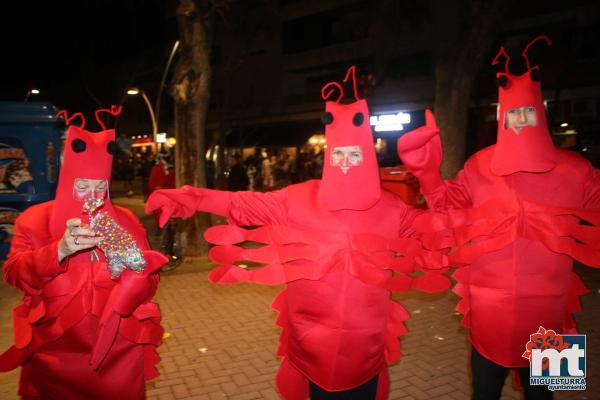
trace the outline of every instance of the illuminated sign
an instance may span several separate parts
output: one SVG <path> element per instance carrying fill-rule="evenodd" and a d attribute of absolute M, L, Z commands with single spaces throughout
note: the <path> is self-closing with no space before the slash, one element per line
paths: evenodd
<path fill-rule="evenodd" d="M 376 132 L 389 131 L 400 131 L 404 129 L 404 124 L 409 124 L 411 120 L 410 114 L 403 112 L 399 112 L 395 114 L 387 114 L 371 116 L 370 119 L 370 125 L 373 126 Z"/>

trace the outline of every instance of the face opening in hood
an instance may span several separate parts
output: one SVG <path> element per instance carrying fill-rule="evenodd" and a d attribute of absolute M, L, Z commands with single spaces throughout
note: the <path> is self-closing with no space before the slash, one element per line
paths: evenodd
<path fill-rule="evenodd" d="M 73 188 L 73 198 L 78 201 L 86 201 L 92 199 L 101 199 L 103 200 L 107 198 L 109 193 L 108 180 L 104 179 L 97 179 L 75 178 Z"/>

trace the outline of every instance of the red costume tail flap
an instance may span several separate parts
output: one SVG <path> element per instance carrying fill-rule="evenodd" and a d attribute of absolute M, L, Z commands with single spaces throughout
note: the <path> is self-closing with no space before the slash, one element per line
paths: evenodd
<path fill-rule="evenodd" d="M 146 250 L 143 255 L 147 261 L 147 268 L 138 273 L 128 270 L 121 275 L 119 283 L 113 289 L 100 319 L 96 342 L 93 349 L 90 364 L 94 369 L 98 369 L 110 351 L 120 327 L 122 317 L 130 316 L 142 304 L 143 308 L 137 314 L 145 318 L 156 317 L 157 309 L 148 303 L 156 291 L 156 281 L 151 275 L 155 273 L 168 262 L 168 258 L 156 251 Z M 149 338 L 144 342 L 150 342 Z M 139 337 L 136 342 L 140 341 Z"/>
<path fill-rule="evenodd" d="M 461 299 L 455 308 L 459 313 L 463 314 L 463 318 L 461 320 L 461 325 L 467 328 L 470 328 L 470 303 L 468 286 L 469 274 L 469 267 L 461 267 L 454 272 L 453 277 L 457 282 L 452 291 L 460 297 Z"/>
<path fill-rule="evenodd" d="M 156 366 L 161 360 L 158 354 L 154 345 L 144 345 L 144 380 L 148 381 L 155 378 L 159 376 L 159 373 Z"/>
<path fill-rule="evenodd" d="M 584 284 L 580 277 L 573 271 L 570 289 L 568 294 L 566 315 L 562 333 L 565 334 L 578 334 L 575 320 L 573 314 L 582 310 L 581 304 L 580 297 L 581 296 L 589 293 L 589 289 Z"/>
<path fill-rule="evenodd" d="M 386 362 L 391 363 L 400 360 L 402 354 L 400 351 L 400 343 L 398 338 L 406 334 L 407 330 L 404 323 L 410 316 L 408 312 L 399 304 L 392 301 L 390 303 L 390 308 L 389 319 L 386 326 L 386 336 L 385 352 Z"/>

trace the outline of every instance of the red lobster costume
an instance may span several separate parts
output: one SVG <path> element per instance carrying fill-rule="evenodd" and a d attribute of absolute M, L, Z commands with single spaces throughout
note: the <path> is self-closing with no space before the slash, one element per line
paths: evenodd
<path fill-rule="evenodd" d="M 168 260 L 159 253 L 150 251 L 144 230 L 136 217 L 128 210 L 114 205 L 106 198 L 103 210 L 133 236 L 147 261 L 147 267 L 141 274 L 126 270 L 117 282 L 110 277 L 105 256 L 99 248 L 78 252 L 59 262 L 57 245 L 65 231 L 66 221 L 72 218 L 80 218 L 84 224 L 90 223 L 82 211 L 83 202 L 73 198 L 74 182 L 76 178 L 105 180 L 110 181 L 113 154 L 116 148 L 114 130 L 106 130 L 99 118 L 99 112 L 110 112 L 115 115 L 121 110 L 114 107 L 110 110 L 97 110 L 96 116 L 104 131 L 94 133 L 84 130 L 85 121 L 80 112 L 67 119 L 67 124 L 79 114 L 84 122 L 81 127 L 69 126 L 57 191 L 55 200 L 31 207 L 17 219 L 10 252 L 3 268 L 5 281 L 25 293 L 21 304 L 13 311 L 14 345 L 0 356 L 0 371 L 8 371 L 22 365 L 19 394 L 26 399 L 144 399 L 144 380 L 159 375 L 154 366 L 159 360 L 155 349 L 161 342 L 163 333 L 158 305 L 150 301 L 156 290 L 159 275 L 152 273 Z"/>
<path fill-rule="evenodd" d="M 538 67 L 530 67 L 527 52 L 530 45 L 544 36 L 528 44 L 523 53 L 529 71 L 519 77 L 508 72 L 508 57 L 503 48 L 493 63 L 502 55 L 507 57 L 505 71 L 497 74 L 499 89 L 499 112 L 497 144 L 481 150 L 470 158 L 454 180 L 442 181 L 439 172 L 442 151 L 438 128 L 431 113 L 426 111 L 427 125 L 403 136 L 398 142 L 398 151 L 404 163 L 419 179 L 422 190 L 432 211 L 415 222 L 417 229 L 424 232 L 423 241 L 426 247 L 441 249 L 455 246 L 456 251 L 450 254 L 450 264 L 461 266 L 453 275 L 458 282 L 453 291 L 463 298 L 456 309 L 464 315 L 462 324 L 470 330 L 470 339 L 476 350 L 486 358 L 506 368 L 528 367 L 529 363 L 522 356 L 529 338 L 540 326 L 567 334 L 576 330 L 571 313 L 581 309 L 578 296 L 587 292 L 580 279 L 572 270 L 572 258 L 595 267 L 600 267 L 600 172 L 592 167 L 588 161 L 576 153 L 554 147 L 547 126 Z M 521 108 L 536 113 L 537 118 L 516 129 L 509 127 L 510 112 Z M 580 225 L 581 220 L 587 221 L 589 225 Z"/>
<path fill-rule="evenodd" d="M 355 67 L 350 67 L 344 81 L 352 76 L 356 101 L 350 104 L 340 104 L 344 91 L 339 83 L 333 82 L 322 88 L 323 99 L 329 98 L 337 86 L 341 93 L 337 101 L 327 101 L 323 121 L 326 125 L 327 160 L 331 160 L 331 152 L 338 147 L 360 147 L 363 159 L 353 166 L 342 168 L 326 163 L 321 180 L 312 180 L 269 193 L 217 191 L 186 186 L 180 189 L 156 191 L 148 200 L 148 211 L 160 208 L 162 224 L 171 216 L 188 217 L 200 210 L 226 216 L 232 224 L 210 228 L 205 234 L 207 240 L 218 245 L 211 249 L 209 256 L 220 265 L 210 273 L 210 280 L 218 283 L 251 282 L 266 284 L 286 284 L 286 288 L 275 300 L 272 307 L 280 313 L 276 323 L 283 328 L 278 355 L 283 358 L 276 380 L 279 392 L 284 399 L 307 399 L 310 381 L 330 392 L 349 390 L 378 377 L 377 399 L 387 398 L 389 386 L 386 364 L 401 358 L 398 337 L 406 332 L 403 322 L 410 315 L 390 297 L 390 291 L 405 291 L 413 288 L 426 291 L 445 290 L 449 285 L 440 259 L 436 260 L 433 253 L 423 253 L 419 242 L 412 238 L 411 224 L 418 211 L 409 207 L 393 194 L 381 190 L 366 101 L 357 97 Z M 246 240 L 265 244 L 261 248 L 247 249 L 235 245 Z M 264 264 L 254 269 L 238 265 L 243 261 Z M 415 278 L 408 275 L 418 267 L 426 272 Z M 249 230 L 238 227 L 260 225 L 257 229 Z M 425 270 L 426 263 L 437 270 Z"/>

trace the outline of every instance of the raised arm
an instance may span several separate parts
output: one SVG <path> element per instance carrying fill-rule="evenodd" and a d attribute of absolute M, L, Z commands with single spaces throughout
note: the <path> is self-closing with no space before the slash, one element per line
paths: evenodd
<path fill-rule="evenodd" d="M 426 125 L 401 136 L 397 145 L 400 158 L 410 171 L 419 181 L 422 193 L 425 197 L 430 208 L 435 211 L 441 211 L 451 208 L 466 208 L 472 205 L 465 171 L 460 171 L 455 180 L 441 180 L 440 169 L 442 158 L 442 147 L 438 128 L 433 114 L 430 110 L 426 110 Z"/>
<path fill-rule="evenodd" d="M 162 227 L 172 217 L 188 218 L 200 211 L 211 213 L 224 216 L 234 223 L 240 226 L 274 224 L 280 224 L 286 219 L 286 190 L 264 193 L 248 191 L 234 192 L 197 188 L 187 185 L 178 189 L 156 190 L 149 198 L 146 208 L 146 212 L 159 211 L 160 215 L 159 223 Z"/>

